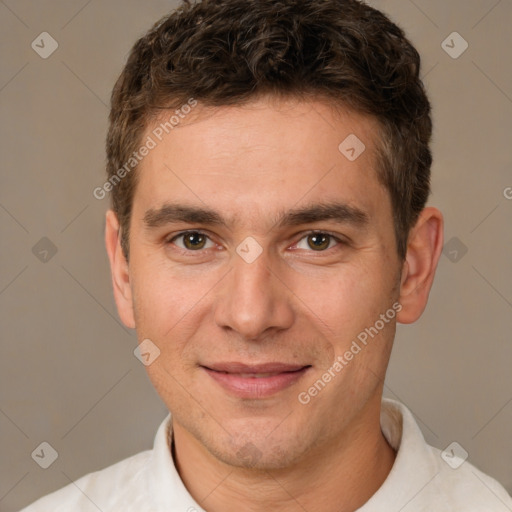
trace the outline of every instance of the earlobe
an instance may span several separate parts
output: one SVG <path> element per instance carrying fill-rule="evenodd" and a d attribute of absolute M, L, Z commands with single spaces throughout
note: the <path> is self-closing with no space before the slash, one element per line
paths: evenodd
<path fill-rule="evenodd" d="M 399 301 L 403 308 L 397 316 L 397 321 L 401 323 L 411 323 L 416 321 L 424 311 L 433 282 L 443 243 L 443 218 L 441 212 L 435 208 L 429 206 L 421 212 L 415 226 L 411 229 L 407 246 L 407 252 L 402 271 Z"/>
<path fill-rule="evenodd" d="M 124 324 L 130 328 L 135 328 L 132 294 L 130 279 L 129 267 L 121 247 L 120 238 L 120 226 L 116 214 L 110 209 L 106 214 L 105 239 L 106 248 L 110 262 L 113 291 L 119 315 Z"/>

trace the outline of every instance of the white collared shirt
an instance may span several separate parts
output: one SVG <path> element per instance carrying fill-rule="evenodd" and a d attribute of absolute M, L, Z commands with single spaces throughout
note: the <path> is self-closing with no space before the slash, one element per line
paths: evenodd
<path fill-rule="evenodd" d="M 381 417 L 381 429 L 388 442 L 397 452 L 395 462 L 385 482 L 358 512 L 512 512 L 512 499 L 498 482 L 478 470 L 468 462 L 456 458 L 457 452 L 449 450 L 442 459 L 441 451 L 427 444 L 413 416 L 405 406 L 393 400 L 383 399 Z M 20 512 L 147 512 L 204 512 L 187 491 L 176 469 L 169 446 L 170 414 L 157 430 L 153 449 L 142 452 L 97 472 L 88 474 L 63 488 L 40 499 Z"/>

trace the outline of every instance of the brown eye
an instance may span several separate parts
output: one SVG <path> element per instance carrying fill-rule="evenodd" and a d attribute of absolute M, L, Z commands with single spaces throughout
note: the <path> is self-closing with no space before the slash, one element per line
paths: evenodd
<path fill-rule="evenodd" d="M 180 248 L 192 251 L 196 251 L 213 246 L 213 243 L 210 241 L 208 236 L 200 232 L 190 231 L 191 232 L 180 233 L 170 241 Z"/>
<path fill-rule="evenodd" d="M 186 248 L 192 250 L 199 249 L 203 248 L 206 242 L 206 237 L 200 233 L 193 232 L 195 233 L 188 233 L 183 236 L 184 244 Z"/>
<path fill-rule="evenodd" d="M 315 252 L 327 252 L 327 250 L 336 247 L 346 245 L 344 241 L 336 236 L 326 232 L 314 231 L 304 235 L 295 245 L 292 249 L 297 249 L 309 251 L 313 250 Z"/>
<path fill-rule="evenodd" d="M 328 248 L 332 237 L 330 235 L 322 233 L 315 233 L 307 236 L 307 240 L 308 246 L 312 249 L 316 251 L 320 251 L 324 250 Z"/>

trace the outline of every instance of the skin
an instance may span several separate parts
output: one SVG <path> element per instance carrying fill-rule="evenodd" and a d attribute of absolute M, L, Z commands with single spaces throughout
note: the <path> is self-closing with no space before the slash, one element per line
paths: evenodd
<path fill-rule="evenodd" d="M 397 324 L 417 321 L 426 305 L 443 243 L 443 217 L 435 207 L 425 207 L 410 234 L 405 262 L 398 259 L 389 194 L 376 178 L 375 142 L 379 132 L 374 119 L 345 110 L 336 111 L 324 100 L 299 101 L 262 97 L 244 106 L 205 109 L 200 105 L 141 161 L 131 220 L 129 264 L 121 251 L 118 220 L 111 210 L 106 215 L 106 244 L 111 264 L 114 293 L 120 317 L 128 327 L 137 329 L 139 342 L 149 337 L 162 353 L 146 370 L 153 384 L 172 414 L 175 460 L 180 476 L 194 499 L 209 512 L 244 510 L 253 511 L 294 510 L 352 511 L 363 505 L 379 488 L 393 466 L 395 454 L 382 435 L 379 421 L 383 383 Z M 236 361 L 251 364 L 276 361 L 311 366 L 298 381 L 268 397 L 236 398 L 219 385 L 201 366 L 223 361 Z M 311 387 L 360 334 L 398 301 L 402 310 L 306 405 L 296 398 Z M 283 227 L 278 222 L 289 210 L 339 201 L 365 212 L 369 221 L 363 225 L 330 219 Z M 151 227 L 143 219 L 167 203 L 212 209 L 225 219 L 226 225 L 179 221 Z M 350 134 L 356 134 L 367 148 L 355 161 L 349 161 L 337 147 Z M 235 250 L 246 237 L 254 237 L 263 252 L 249 264 Z M 208 236 L 202 249 L 190 249 L 177 234 L 187 230 L 199 230 Z M 334 235 L 321 250 L 311 248 L 311 229 Z"/>

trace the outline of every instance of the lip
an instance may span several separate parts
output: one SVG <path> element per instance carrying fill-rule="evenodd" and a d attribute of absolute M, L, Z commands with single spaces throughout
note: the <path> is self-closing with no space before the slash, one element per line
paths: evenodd
<path fill-rule="evenodd" d="M 304 376 L 309 369 L 310 365 L 294 365 L 283 363 L 267 363 L 251 365 L 237 362 L 226 362 L 224 363 L 217 363 L 202 367 L 208 375 L 233 396 L 249 399 L 267 398 L 287 388 L 295 383 Z"/>

